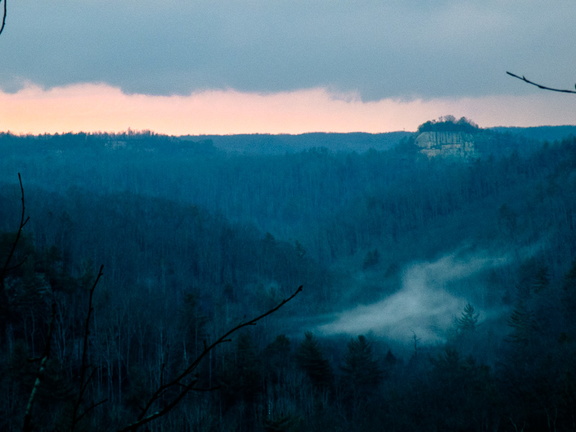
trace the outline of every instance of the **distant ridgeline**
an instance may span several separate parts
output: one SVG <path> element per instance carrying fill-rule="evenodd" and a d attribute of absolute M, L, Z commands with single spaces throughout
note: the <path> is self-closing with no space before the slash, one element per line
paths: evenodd
<path fill-rule="evenodd" d="M 534 140 L 529 139 L 508 133 L 503 133 L 488 129 L 482 129 L 472 121 L 464 117 L 458 120 L 452 115 L 441 117 L 437 120 L 428 121 L 419 126 L 413 138 L 413 143 L 420 153 L 429 157 L 476 159 L 489 155 L 499 155 L 527 151 L 535 144 Z"/>
<path fill-rule="evenodd" d="M 148 131 L 129 131 L 122 133 L 77 133 L 26 135 L 15 135 L 9 132 L 0 132 L 0 159 L 18 157 L 28 153 L 34 157 L 44 154 L 61 158 L 75 151 L 109 152 L 113 151 L 150 153 L 161 151 L 164 156 L 175 152 L 181 155 L 215 155 L 221 152 L 240 155 L 280 156 L 321 149 L 336 153 L 361 153 L 374 150 L 383 152 L 393 150 L 397 156 L 424 155 L 429 158 L 457 158 L 467 160 L 517 153 L 525 154 L 539 148 L 544 141 L 558 141 L 576 134 L 576 126 L 503 127 L 482 128 L 464 116 L 457 120 L 454 116 L 448 115 L 421 124 L 415 132 L 400 131 L 381 133 L 330 133 L 276 134 L 196 135 L 174 136 L 161 135 Z"/>

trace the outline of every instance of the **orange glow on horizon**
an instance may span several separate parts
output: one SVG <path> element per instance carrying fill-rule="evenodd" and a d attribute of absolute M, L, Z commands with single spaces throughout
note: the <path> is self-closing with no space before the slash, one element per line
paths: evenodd
<path fill-rule="evenodd" d="M 356 95 L 335 95 L 324 89 L 311 89 L 269 94 L 242 93 L 234 90 L 206 91 L 184 96 L 125 95 L 119 89 L 103 84 L 79 84 L 45 90 L 31 84 L 15 94 L 0 92 L 0 131 L 25 134 L 80 132 L 122 132 L 128 130 L 146 130 L 170 135 L 235 134 L 246 133 L 295 134 L 309 132 L 386 132 L 402 130 L 414 131 L 419 124 L 446 114 L 468 117 L 483 127 L 496 126 L 528 126 L 562 124 L 574 124 L 574 118 L 563 104 L 567 100 L 557 96 L 552 98 L 545 94 L 519 97 L 501 96 L 477 98 L 400 101 L 391 99 L 363 103 Z"/>

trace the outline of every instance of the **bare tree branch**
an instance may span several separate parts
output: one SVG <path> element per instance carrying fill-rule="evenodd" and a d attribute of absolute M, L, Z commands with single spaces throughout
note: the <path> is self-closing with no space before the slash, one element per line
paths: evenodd
<path fill-rule="evenodd" d="M 104 399 L 100 401 L 95 403 L 93 402 L 89 407 L 85 409 L 83 413 L 77 416 L 76 421 L 77 419 L 76 424 L 90 412 L 99 406 L 107 402 L 108 400 L 109 399 Z"/>
<path fill-rule="evenodd" d="M 92 373 L 86 379 L 86 375 L 88 368 L 88 363 L 87 358 L 90 329 L 91 319 L 94 308 L 93 307 L 93 298 L 94 292 L 103 274 L 104 265 L 101 265 L 96 278 L 89 292 L 88 310 L 86 316 L 84 330 L 83 345 L 81 367 L 80 371 L 79 390 L 78 397 L 74 406 L 73 411 L 71 430 L 74 431 L 78 423 L 86 414 L 88 410 L 81 415 L 79 415 L 79 410 L 83 400 L 84 394 L 93 375 Z M 92 405 L 92 409 L 94 408 L 103 402 Z"/>
<path fill-rule="evenodd" d="M 186 369 L 169 382 L 158 387 L 149 399 L 136 421 L 121 429 L 119 432 L 123 432 L 136 431 L 139 427 L 167 414 L 180 403 L 181 400 L 191 391 L 205 391 L 209 389 L 200 389 L 194 388 L 198 378 L 194 377 L 189 383 L 182 382 L 191 376 L 192 372 L 196 369 L 205 357 L 217 346 L 230 341 L 230 336 L 245 327 L 256 325 L 258 321 L 274 313 L 295 297 L 302 291 L 303 287 L 301 286 L 290 296 L 271 309 L 253 319 L 241 323 L 226 332 L 210 345 L 207 345 L 194 361 L 190 363 Z M 160 400 L 167 391 L 173 388 L 180 388 L 179 392 L 174 398 L 161 408 L 153 412 L 149 413 L 153 405 Z"/>
<path fill-rule="evenodd" d="M 5 280 L 9 272 L 23 264 L 23 261 L 15 265 L 11 265 L 14 255 L 23 232 L 23 230 L 29 219 L 26 215 L 25 197 L 23 185 L 20 173 L 18 173 L 21 197 L 21 215 L 20 220 L 16 234 L 4 263 L 0 271 L 0 316 L 4 315 L 8 316 L 10 309 L 8 297 L 5 291 Z"/>
<path fill-rule="evenodd" d="M 7 0 L 3 0 L 4 1 L 3 8 L 3 13 L 2 22 L 0 26 L 0 34 L 2 33 L 5 27 L 7 12 Z M 2 0 L 0 0 L 1 2 Z"/>
<path fill-rule="evenodd" d="M 47 340 L 39 370 L 26 407 L 23 424 L 23 432 L 29 432 L 33 430 L 32 425 L 32 411 L 36 398 L 38 390 L 40 387 L 46 371 L 46 366 L 51 354 L 51 344 L 56 313 L 56 305 L 53 301 L 52 308 L 51 319 L 49 325 Z"/>
<path fill-rule="evenodd" d="M 553 88 L 539 84 L 529 80 L 523 76 L 520 76 L 515 74 L 508 71 L 506 73 L 511 76 L 527 83 L 535 86 L 541 89 L 558 92 L 576 94 L 576 90 L 561 89 Z"/>
<path fill-rule="evenodd" d="M 12 243 L 11 248 L 5 261 L 2 269 L 0 272 L 0 283 L 2 283 L 7 274 L 10 269 L 10 264 L 12 260 L 23 231 L 24 226 L 26 225 L 29 220 L 29 217 L 26 217 L 26 213 L 25 200 L 24 190 L 20 173 L 18 173 L 19 184 L 20 188 L 21 196 L 21 215 L 19 225 L 17 230 L 16 237 Z"/>

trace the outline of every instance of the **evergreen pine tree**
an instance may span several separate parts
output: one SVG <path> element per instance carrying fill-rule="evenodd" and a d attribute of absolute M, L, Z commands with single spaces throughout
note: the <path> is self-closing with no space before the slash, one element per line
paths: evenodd
<path fill-rule="evenodd" d="M 344 374 L 344 385 L 352 391 L 355 396 L 362 394 L 366 395 L 371 392 L 378 386 L 382 379 L 383 373 L 373 354 L 371 345 L 365 336 L 361 335 L 351 340 L 348 344 L 348 350 L 344 359 L 344 365 L 341 367 Z"/>
<path fill-rule="evenodd" d="M 333 379 L 333 373 L 329 362 L 324 356 L 316 338 L 311 332 L 307 332 L 304 339 L 298 348 L 296 354 L 296 360 L 298 365 L 308 376 L 314 386 L 320 389 L 327 389 L 332 385 Z"/>

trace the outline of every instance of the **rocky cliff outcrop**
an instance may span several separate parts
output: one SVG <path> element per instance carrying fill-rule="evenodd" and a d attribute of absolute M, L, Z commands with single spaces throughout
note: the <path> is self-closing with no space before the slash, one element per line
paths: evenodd
<path fill-rule="evenodd" d="M 479 156 L 475 144 L 475 134 L 462 132 L 440 131 L 426 131 L 416 135 L 415 142 L 421 153 L 431 157 L 446 157 L 473 158 Z"/>

